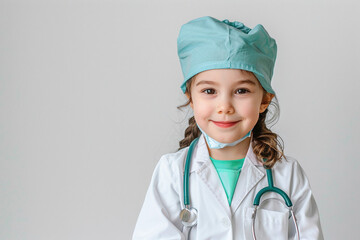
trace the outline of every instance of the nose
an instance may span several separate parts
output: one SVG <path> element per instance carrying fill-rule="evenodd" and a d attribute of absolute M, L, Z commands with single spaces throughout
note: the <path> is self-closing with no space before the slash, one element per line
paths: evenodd
<path fill-rule="evenodd" d="M 230 97 L 223 95 L 219 100 L 217 107 L 217 112 L 220 114 L 233 114 L 235 110 Z"/>

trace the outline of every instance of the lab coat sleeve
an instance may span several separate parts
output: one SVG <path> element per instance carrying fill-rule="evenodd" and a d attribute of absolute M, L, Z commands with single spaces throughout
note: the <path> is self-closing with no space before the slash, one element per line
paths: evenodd
<path fill-rule="evenodd" d="M 156 166 L 151 179 L 150 185 L 147 191 L 143 205 L 139 215 L 137 221 L 133 234 L 133 240 L 159 240 L 161 239 L 184 240 L 185 237 L 181 230 L 182 226 L 179 216 L 181 206 L 179 194 L 179 173 L 175 166 L 171 166 L 170 162 L 174 159 L 170 159 L 165 155 L 163 155 Z"/>
<path fill-rule="evenodd" d="M 313 195 L 311 189 L 309 181 L 304 171 L 297 161 L 295 160 L 294 164 L 293 173 L 293 188 L 292 192 L 293 206 L 293 210 L 297 219 L 300 235 L 300 239 L 305 240 L 322 240 L 324 239 L 320 222 L 318 208 Z"/>

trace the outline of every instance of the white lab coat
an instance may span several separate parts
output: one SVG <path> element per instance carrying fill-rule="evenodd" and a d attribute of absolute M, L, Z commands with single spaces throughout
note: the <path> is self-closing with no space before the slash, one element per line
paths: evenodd
<path fill-rule="evenodd" d="M 198 210 L 198 224 L 191 229 L 183 226 L 179 218 L 179 213 L 184 208 L 183 197 L 183 174 L 185 161 L 189 146 L 174 153 L 169 153 L 162 156 L 155 169 L 140 213 L 133 234 L 133 240 L 183 240 L 187 239 L 220 240 L 235 240 L 252 239 L 251 222 L 252 224 L 253 201 L 258 191 L 268 185 L 265 168 L 257 161 L 250 144 L 235 190 L 232 201 L 229 207 L 227 197 L 215 168 L 210 159 L 204 136 L 202 134 L 193 151 L 193 155 L 191 159 L 189 185 L 191 206 Z M 291 198 L 300 233 L 300 239 L 305 240 L 323 239 L 318 210 L 307 178 L 302 168 L 296 160 L 287 156 L 288 161 L 284 160 L 275 164 L 273 171 L 274 186 L 283 190 Z M 256 235 L 258 240 L 281 239 L 295 239 L 295 229 L 287 209 L 281 204 L 284 202 L 280 195 L 273 193 L 266 193 L 261 199 L 260 208 L 257 212 L 256 223 Z M 186 238 L 189 231 L 190 238 Z"/>

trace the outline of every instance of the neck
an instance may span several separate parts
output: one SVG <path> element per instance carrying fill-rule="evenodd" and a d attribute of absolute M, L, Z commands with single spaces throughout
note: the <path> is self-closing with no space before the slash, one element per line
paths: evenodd
<path fill-rule="evenodd" d="M 250 138 L 246 138 L 235 146 L 229 146 L 219 149 L 210 149 L 206 141 L 205 140 L 209 153 L 209 155 L 213 158 L 217 160 L 233 160 L 245 158 L 250 144 Z"/>

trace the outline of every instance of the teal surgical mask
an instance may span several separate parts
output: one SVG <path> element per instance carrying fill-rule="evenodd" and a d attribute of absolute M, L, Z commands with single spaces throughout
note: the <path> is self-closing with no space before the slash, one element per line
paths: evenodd
<path fill-rule="evenodd" d="M 235 141 L 231 143 L 223 143 L 219 142 L 214 139 L 210 137 L 201 129 L 197 123 L 196 124 L 201 132 L 204 134 L 206 141 L 209 147 L 209 148 L 214 149 L 220 149 L 229 146 L 234 146 L 236 145 L 248 137 L 250 137 L 253 129 L 252 129 L 243 137 L 242 138 Z"/>

